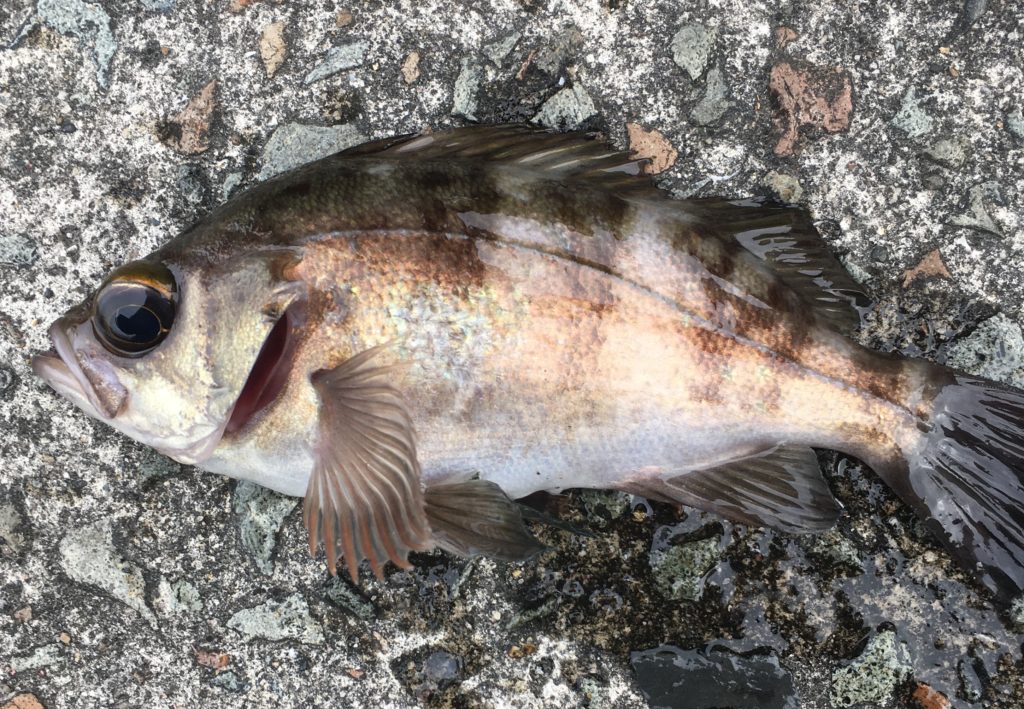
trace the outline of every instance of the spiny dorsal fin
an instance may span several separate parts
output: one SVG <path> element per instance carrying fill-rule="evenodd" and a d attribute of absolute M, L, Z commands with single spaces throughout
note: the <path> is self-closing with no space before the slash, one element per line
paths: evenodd
<path fill-rule="evenodd" d="M 730 520 L 757 526 L 766 526 L 789 532 L 821 531 L 830 528 L 837 519 L 840 509 L 823 479 L 813 449 L 801 446 L 779 446 L 671 478 L 648 478 L 622 488 L 627 492 L 669 500 L 717 513 Z"/>
<path fill-rule="evenodd" d="M 760 199 L 734 200 L 712 198 L 687 200 L 680 203 L 687 212 L 695 214 L 711 235 L 720 235 L 724 238 L 732 238 L 767 265 L 774 273 L 811 306 L 820 319 L 842 332 L 849 332 L 860 324 L 861 314 L 871 303 L 861 286 L 848 273 L 821 238 L 804 209 Z"/>
<path fill-rule="evenodd" d="M 565 180 L 577 180 L 623 195 L 642 196 L 649 199 L 665 199 L 665 193 L 658 190 L 643 170 L 649 160 L 632 158 L 628 152 L 617 150 L 598 138 L 597 134 L 580 132 L 558 133 L 537 127 L 514 125 L 472 126 L 373 141 L 338 153 L 339 157 L 379 156 L 397 159 L 407 157 L 421 160 L 442 159 L 473 159 L 517 165 Z"/>
<path fill-rule="evenodd" d="M 426 513 L 436 544 L 447 551 L 465 557 L 482 555 L 506 561 L 525 561 L 545 548 L 528 530 L 523 521 L 520 506 L 509 499 L 497 484 L 492 482 L 477 479 L 429 487 L 425 493 Z"/>

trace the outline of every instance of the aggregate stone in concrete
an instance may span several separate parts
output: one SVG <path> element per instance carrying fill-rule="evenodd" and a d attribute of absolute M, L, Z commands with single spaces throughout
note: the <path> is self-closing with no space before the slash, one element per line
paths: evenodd
<path fill-rule="evenodd" d="M 154 615 L 146 604 L 143 572 L 141 568 L 124 560 L 114 546 L 113 541 L 112 523 L 106 519 L 83 527 L 70 530 L 60 544 L 61 567 L 75 581 L 95 587 L 137 611 L 150 623 L 156 623 Z"/>
<path fill-rule="evenodd" d="M 728 98 L 729 94 L 728 85 L 720 68 L 716 67 L 708 71 L 705 91 L 701 99 L 691 112 L 691 116 L 699 125 L 708 125 L 719 120 L 732 104 Z"/>
<path fill-rule="evenodd" d="M 916 88 L 908 89 L 901 102 L 899 111 L 893 119 L 893 124 L 913 139 L 920 139 L 931 133 L 935 125 L 935 119 L 931 116 L 926 107 L 927 95 L 919 95 Z"/>
<path fill-rule="evenodd" d="M 988 181 L 973 186 L 968 190 L 963 210 L 953 216 L 950 222 L 952 225 L 964 227 L 997 236 L 1003 236 L 1001 228 L 993 216 L 994 209 L 1004 202 L 1000 184 L 995 181 Z"/>
<path fill-rule="evenodd" d="M 175 614 L 201 611 L 204 605 L 197 588 L 186 580 L 172 581 L 162 576 L 159 582 L 156 599 L 153 606 L 164 614 Z"/>
<path fill-rule="evenodd" d="M 803 189 L 800 184 L 798 179 L 791 175 L 775 171 L 771 171 L 766 174 L 763 182 L 768 187 L 784 202 L 793 203 L 798 202 L 803 195 Z"/>
<path fill-rule="evenodd" d="M 236 486 L 234 494 L 234 509 L 239 518 L 239 527 L 242 545 L 252 556 L 257 566 L 262 573 L 269 575 L 273 573 L 274 566 L 272 560 L 279 530 L 283 521 L 297 506 L 297 500 L 274 492 L 247 481 L 242 481 Z"/>
<path fill-rule="evenodd" d="M 36 256 L 35 247 L 31 240 L 20 234 L 0 234 L 0 263 L 10 266 L 26 266 L 31 264 Z"/>
<path fill-rule="evenodd" d="M 958 168 L 962 167 L 968 158 L 966 142 L 961 138 L 955 139 L 942 139 L 937 141 L 931 145 L 925 150 L 926 154 L 937 162 L 945 166 L 952 168 Z"/>
<path fill-rule="evenodd" d="M 522 33 L 514 32 L 507 36 L 483 47 L 483 52 L 490 60 L 494 64 L 500 66 L 522 37 Z"/>
<path fill-rule="evenodd" d="M 1011 384 L 1024 389 L 1024 334 L 1020 325 L 1001 313 L 981 323 L 972 334 L 958 341 L 949 348 L 947 362 L 950 366 L 982 376 Z"/>
<path fill-rule="evenodd" d="M 596 113 L 596 107 L 591 97 L 584 87 L 578 84 L 562 89 L 543 104 L 534 119 L 538 124 L 549 128 L 560 129 L 572 129 L 580 127 L 585 121 Z"/>
<path fill-rule="evenodd" d="M 1016 110 L 1008 114 L 1006 120 L 1008 128 L 1012 134 L 1016 137 L 1018 141 L 1024 143 L 1024 113 L 1022 113 L 1022 109 L 1018 107 Z"/>
<path fill-rule="evenodd" d="M 45 25 L 60 33 L 78 38 L 87 53 L 91 54 L 96 66 L 97 83 L 102 87 L 106 87 L 109 82 L 110 63 L 117 48 L 117 43 L 111 28 L 111 18 L 101 5 L 80 0 L 37 0 L 35 21 Z M 27 24 L 26 30 L 32 26 Z"/>
<path fill-rule="evenodd" d="M 11 658 L 9 662 L 9 670 L 14 673 L 19 673 L 48 667 L 60 661 L 61 655 L 59 648 L 54 644 L 37 648 L 29 655 Z"/>
<path fill-rule="evenodd" d="M 279 602 L 271 600 L 261 605 L 237 611 L 227 622 L 227 626 L 248 638 L 260 638 L 273 641 L 294 640 L 306 644 L 320 644 L 325 640 L 320 623 L 310 616 L 308 605 L 300 595 L 295 594 Z"/>
<path fill-rule="evenodd" d="M 483 70 L 475 58 L 467 57 L 462 59 L 461 68 L 454 87 L 451 115 L 461 117 L 471 120 L 476 120 L 476 112 L 478 104 L 477 95 L 482 78 Z"/>
<path fill-rule="evenodd" d="M 322 63 L 318 65 L 305 76 L 304 83 L 308 85 L 326 78 L 344 70 L 356 68 L 362 64 L 367 50 L 367 43 L 361 41 L 346 44 L 330 49 Z"/>
<path fill-rule="evenodd" d="M 329 577 L 322 558 L 309 558 L 300 514 L 292 512 L 258 546 L 244 544 L 235 482 L 170 463 L 80 413 L 40 384 L 29 369 L 29 351 L 49 347 L 45 328 L 123 262 L 143 256 L 237 192 L 280 172 L 367 139 L 456 125 L 515 121 L 598 132 L 625 149 L 631 124 L 672 148 L 657 182 L 675 195 L 785 198 L 798 202 L 875 301 L 856 337 L 872 347 L 946 361 L 975 374 L 1020 383 L 1019 336 L 1024 310 L 1024 4 L 1007 0 L 841 2 L 837 0 L 515 0 L 372 2 L 241 0 L 2 0 L 0 9 L 0 603 L 0 704 L 28 695 L 50 709 L 89 706 L 645 706 L 653 688 L 632 670 L 631 653 L 672 646 L 691 654 L 724 640 L 738 657 L 778 661 L 779 703 L 821 709 L 847 702 L 831 690 L 834 675 L 863 696 L 906 707 L 913 683 L 922 683 L 958 705 L 1023 706 L 1020 629 L 960 570 L 875 474 L 854 459 L 822 451 L 821 468 L 845 510 L 835 534 L 814 541 L 709 519 L 690 529 L 695 512 L 621 496 L 599 505 L 573 491 L 534 503 L 593 535 L 536 527 L 549 550 L 528 564 L 470 563 L 438 552 L 413 555 L 411 570 L 388 569 L 382 582 L 365 572 L 360 585 Z M 699 597 L 666 598 L 650 561 L 656 531 L 684 519 L 669 550 L 716 539 L 715 559 L 689 567 L 701 585 Z M 166 128 L 214 80 L 217 87 L 188 124 L 204 132 L 189 155 L 175 149 Z M 285 59 L 269 77 L 260 38 L 277 22 Z M 856 662 L 874 637 L 898 654 L 896 664 Z M 274 567 L 267 576 L 254 563 L 255 547 Z"/>
<path fill-rule="evenodd" d="M 650 562 L 660 591 L 667 599 L 698 601 L 703 593 L 705 577 L 719 559 L 719 543 L 713 539 L 702 539 L 683 543 L 660 550 L 650 552 Z"/>
<path fill-rule="evenodd" d="M 0 545 L 6 546 L 12 554 L 20 552 L 25 540 L 23 535 L 19 530 L 23 520 L 22 516 L 14 505 L 8 502 L 0 503 Z"/>
<path fill-rule="evenodd" d="M 896 688 L 912 674 L 911 660 L 905 647 L 898 640 L 895 633 L 890 630 L 884 630 L 871 638 L 861 655 L 846 667 L 836 670 L 832 675 L 831 696 L 833 705 L 841 707 L 864 705 L 878 706 L 892 704 Z"/>
<path fill-rule="evenodd" d="M 677 31 L 673 37 L 671 46 L 674 60 L 678 65 L 686 70 L 692 80 L 696 80 L 703 74 L 709 59 L 715 40 L 716 32 L 700 24 L 690 24 L 684 26 Z"/>
<path fill-rule="evenodd" d="M 288 123 L 278 127 L 270 137 L 263 149 L 262 156 L 262 167 L 258 175 L 259 180 L 264 180 L 298 166 L 329 155 L 364 141 L 364 137 L 356 127 L 345 124 L 329 126 L 306 125 L 295 123 Z"/>

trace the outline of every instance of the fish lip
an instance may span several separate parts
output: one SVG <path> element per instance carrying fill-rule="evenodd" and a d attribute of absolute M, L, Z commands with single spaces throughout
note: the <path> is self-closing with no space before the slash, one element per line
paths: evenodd
<path fill-rule="evenodd" d="M 79 398 L 81 403 L 87 403 L 93 410 L 87 412 L 99 418 L 107 420 L 113 417 L 108 411 L 85 374 L 64 328 L 64 318 L 54 322 L 49 329 L 49 335 L 54 347 L 51 351 L 38 353 L 33 356 L 31 362 L 34 373 L 60 394 Z"/>

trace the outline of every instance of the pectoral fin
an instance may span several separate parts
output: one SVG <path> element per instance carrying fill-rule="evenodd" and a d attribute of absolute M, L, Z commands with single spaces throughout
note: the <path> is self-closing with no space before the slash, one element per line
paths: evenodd
<path fill-rule="evenodd" d="M 673 501 L 717 513 L 734 521 L 757 526 L 766 526 L 789 532 L 822 531 L 831 527 L 839 515 L 840 509 L 823 478 L 813 449 L 801 446 L 778 446 L 765 451 L 761 451 L 702 469 L 667 478 L 647 478 L 622 487 L 624 491 Z"/>
<path fill-rule="evenodd" d="M 407 553 L 432 547 L 431 533 L 425 513 L 412 422 L 400 392 L 392 383 L 395 367 L 374 365 L 380 347 L 356 355 L 334 369 L 317 371 L 311 380 L 320 398 L 319 438 L 314 468 L 304 500 L 304 516 L 312 554 L 323 541 L 330 571 L 335 575 L 338 556 L 343 554 L 351 579 L 358 580 L 358 563 L 365 557 L 379 578 L 387 559 L 402 567 L 408 568 Z"/>

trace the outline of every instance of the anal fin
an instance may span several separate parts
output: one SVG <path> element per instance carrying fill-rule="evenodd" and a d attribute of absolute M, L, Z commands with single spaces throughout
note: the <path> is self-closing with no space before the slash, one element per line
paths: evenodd
<path fill-rule="evenodd" d="M 425 493 L 425 512 L 436 544 L 447 551 L 465 557 L 482 555 L 505 561 L 524 561 L 546 548 L 526 528 L 519 505 L 509 499 L 496 483 L 476 479 L 467 481 L 429 487 Z"/>
<path fill-rule="evenodd" d="M 717 513 L 730 520 L 755 526 L 766 526 L 788 532 L 809 532 L 826 530 L 836 522 L 840 509 L 823 478 L 814 451 L 808 447 L 782 445 L 706 468 L 667 478 L 657 477 L 638 479 L 619 488 L 626 492 L 680 503 Z"/>

